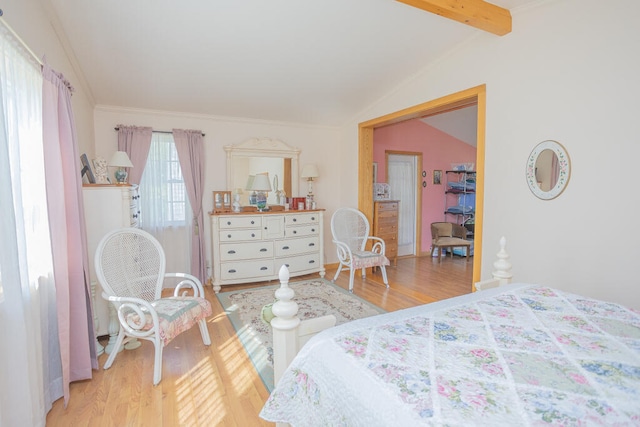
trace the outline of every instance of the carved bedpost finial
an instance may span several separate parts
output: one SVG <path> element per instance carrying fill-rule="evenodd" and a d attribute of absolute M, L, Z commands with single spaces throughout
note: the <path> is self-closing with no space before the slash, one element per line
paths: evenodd
<path fill-rule="evenodd" d="M 294 328 L 299 324 L 300 320 L 295 317 L 298 311 L 298 306 L 296 302 L 292 300 L 295 293 L 288 285 L 290 276 L 287 266 L 283 264 L 279 271 L 279 279 L 281 283 L 280 287 L 276 290 L 275 295 L 276 301 L 273 305 L 272 312 L 275 317 L 271 322 L 272 327 L 283 330 L 286 330 Z"/>
<path fill-rule="evenodd" d="M 504 285 L 510 283 L 513 276 L 511 272 L 512 264 L 508 260 L 510 257 L 506 250 L 506 240 L 504 236 L 500 240 L 500 250 L 497 254 L 498 259 L 493 265 L 495 269 L 492 273 L 492 276 L 496 279 L 500 280 L 500 285 Z"/>
<path fill-rule="evenodd" d="M 292 300 L 295 292 L 288 286 L 289 278 L 289 271 L 284 264 L 279 271 L 279 277 L 281 284 L 275 293 L 276 301 L 273 305 L 272 312 L 275 317 L 270 322 L 272 329 L 273 337 L 274 371 L 274 382 L 277 383 L 297 352 L 297 330 L 300 320 L 297 316 L 298 306 L 296 302 Z"/>

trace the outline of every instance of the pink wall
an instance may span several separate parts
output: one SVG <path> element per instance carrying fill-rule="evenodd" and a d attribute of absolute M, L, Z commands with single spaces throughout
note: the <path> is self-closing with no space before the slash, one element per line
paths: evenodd
<path fill-rule="evenodd" d="M 419 189 L 422 193 L 422 240 L 421 245 L 423 253 L 429 252 L 431 244 L 430 223 L 444 220 L 446 177 L 445 171 L 451 169 L 451 163 L 476 162 L 476 148 L 469 145 L 443 132 L 416 119 L 380 128 L 374 130 L 374 162 L 378 162 L 378 173 L 377 182 L 384 182 L 386 178 L 386 171 L 385 150 L 419 152 L 423 153 L 422 168 L 427 174 L 426 178 L 427 186 Z M 433 185 L 433 170 L 442 170 L 442 185 Z M 447 220 L 451 220 L 451 215 Z"/>

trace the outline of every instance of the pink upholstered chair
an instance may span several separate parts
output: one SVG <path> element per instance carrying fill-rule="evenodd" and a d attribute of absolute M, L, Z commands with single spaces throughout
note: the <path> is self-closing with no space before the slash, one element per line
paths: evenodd
<path fill-rule="evenodd" d="M 113 304 L 117 312 L 120 328 L 114 348 L 103 367 L 107 370 L 112 364 L 121 346 L 134 339 L 143 339 L 153 342 L 155 349 L 154 372 L 153 384 L 157 385 L 162 379 L 162 357 L 163 347 L 179 334 L 198 324 L 204 345 L 211 345 L 205 318 L 212 315 L 212 307 L 204 297 L 204 291 L 201 282 L 194 276 L 184 273 L 165 273 L 165 255 L 160 243 L 150 234 L 137 228 L 126 228 L 113 231 L 104 236 L 98 246 L 95 256 L 96 275 L 103 289 L 102 296 Z M 176 283 L 172 297 L 161 297 L 166 278 L 171 278 Z"/>
<path fill-rule="evenodd" d="M 369 236 L 370 228 L 368 220 L 363 213 L 356 209 L 350 208 L 339 208 L 333 215 L 331 221 L 331 228 L 333 240 L 337 247 L 339 266 L 332 282 L 335 282 L 343 268 L 350 271 L 349 291 L 353 293 L 354 276 L 355 270 L 361 269 L 363 278 L 366 278 L 366 268 L 377 267 L 381 269 L 384 284 L 389 287 L 385 266 L 389 265 L 389 261 L 385 255 L 385 243 L 383 239 L 373 236 Z M 366 250 L 366 246 L 370 242 L 374 243 L 370 250 Z"/>

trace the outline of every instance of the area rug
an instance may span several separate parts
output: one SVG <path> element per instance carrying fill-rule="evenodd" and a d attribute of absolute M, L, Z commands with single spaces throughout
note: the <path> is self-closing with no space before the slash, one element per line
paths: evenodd
<path fill-rule="evenodd" d="M 217 297 L 229 318 L 269 393 L 274 388 L 273 369 L 272 331 L 270 325 L 264 322 L 261 317 L 261 310 L 264 305 L 274 302 L 274 291 L 281 285 L 277 284 L 253 289 L 218 293 Z M 295 293 L 294 300 L 299 306 L 298 317 L 302 320 L 332 314 L 336 316 L 336 325 L 353 320 L 383 313 L 384 310 L 356 296 L 324 279 L 317 279 L 288 283 Z"/>

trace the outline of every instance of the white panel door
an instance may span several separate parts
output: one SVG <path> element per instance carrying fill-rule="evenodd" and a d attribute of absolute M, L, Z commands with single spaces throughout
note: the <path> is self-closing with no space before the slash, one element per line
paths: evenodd
<path fill-rule="evenodd" d="M 417 169 L 417 157 L 413 155 L 390 154 L 388 157 L 388 178 L 392 199 L 400 201 L 399 206 L 398 241 L 398 256 L 416 255 L 416 227 Z"/>

